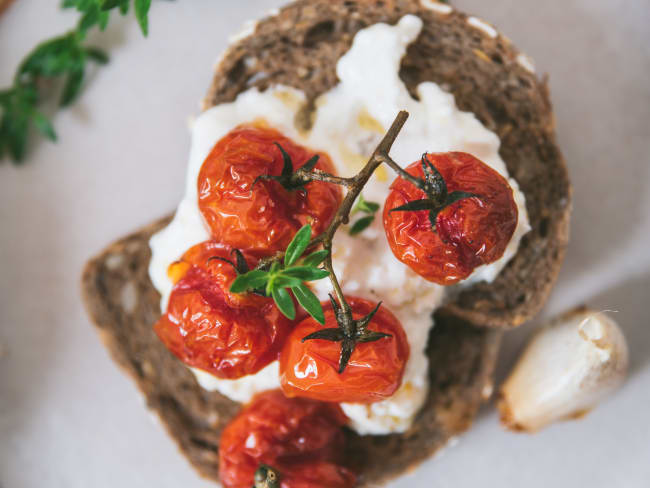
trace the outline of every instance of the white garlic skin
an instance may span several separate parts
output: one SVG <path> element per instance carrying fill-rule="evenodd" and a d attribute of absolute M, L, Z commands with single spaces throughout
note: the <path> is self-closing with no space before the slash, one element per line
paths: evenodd
<path fill-rule="evenodd" d="M 502 425 L 509 429 L 518 431 L 535 432 L 556 421 L 582 417 L 620 386 L 625 378 L 628 366 L 628 349 L 624 335 L 618 325 L 607 314 L 582 307 L 568 313 L 544 327 L 533 337 L 500 390 L 499 408 Z"/>

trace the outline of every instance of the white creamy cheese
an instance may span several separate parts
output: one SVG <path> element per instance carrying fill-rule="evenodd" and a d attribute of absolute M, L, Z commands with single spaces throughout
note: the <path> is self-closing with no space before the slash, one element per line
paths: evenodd
<path fill-rule="evenodd" d="M 217 106 L 203 113 L 194 126 L 185 196 L 169 226 L 151 238 L 152 257 L 149 270 L 153 283 L 162 295 L 161 307 L 164 311 L 172 285 L 166 273 L 167 267 L 193 245 L 209 238 L 209 233 L 198 209 L 197 180 L 200 167 L 213 145 L 236 125 L 262 118 L 298 142 L 329 154 L 340 176 L 351 176 L 360 170 L 400 109 L 406 109 L 410 115 L 391 152 L 392 158 L 405 166 L 419 159 L 423 152 L 465 151 L 473 154 L 507 178 L 507 170 L 498 153 L 500 140 L 471 114 L 457 110 L 452 96 L 433 83 L 421 83 L 417 89 L 419 101 L 412 99 L 398 75 L 399 65 L 407 47 L 419 34 L 423 21 L 409 14 L 394 26 L 376 24 L 357 33 L 351 48 L 338 62 L 337 71 L 340 83 L 316 101 L 317 110 L 312 130 L 307 134 L 299 133 L 293 125 L 295 112 L 304 100 L 304 94 L 279 85 L 260 94 L 255 88 L 241 94 L 234 102 Z M 382 302 L 402 323 L 410 345 L 410 354 L 401 388 L 389 399 L 368 405 L 342 404 L 351 426 L 360 433 L 382 434 L 406 431 L 424 401 L 428 390 L 427 359 L 424 354 L 433 310 L 444 297 L 444 287 L 426 281 L 397 260 L 392 253 L 384 236 L 380 209 L 373 224 L 359 236 L 350 237 L 344 227 L 337 233 L 333 247 L 333 265 L 346 293 Z M 219 391 L 237 401 L 247 401 L 257 392 L 278 386 L 276 362 L 256 374 L 236 380 L 221 380 L 203 372 L 196 373 L 203 388 Z M 520 239 L 529 229 L 524 197 L 514 180 L 509 179 L 519 211 L 519 223 L 503 257 L 495 263 L 477 268 L 465 283 L 493 279 L 517 250 Z M 395 175 L 381 166 L 362 191 L 365 199 L 383 204 Z M 313 287 L 321 299 L 325 299 L 330 288 L 329 281 L 322 280 Z"/>

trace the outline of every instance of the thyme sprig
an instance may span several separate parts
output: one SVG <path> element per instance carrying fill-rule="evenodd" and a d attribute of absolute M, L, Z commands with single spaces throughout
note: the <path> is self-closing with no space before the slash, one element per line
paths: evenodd
<path fill-rule="evenodd" d="M 328 254 L 326 250 L 318 250 L 302 258 L 309 245 L 312 229 L 308 223 L 298 231 L 288 246 L 282 261 L 273 260 L 267 270 L 266 262 L 259 267 L 239 275 L 231 284 L 230 291 L 234 293 L 240 293 L 248 291 L 262 291 L 264 295 L 272 297 L 278 308 L 283 314 L 291 320 L 295 319 L 296 313 L 294 303 L 289 292 L 290 290 L 302 308 L 321 324 L 325 324 L 324 312 L 319 300 L 305 283 L 326 278 L 331 273 L 319 267 Z"/>
<path fill-rule="evenodd" d="M 63 80 L 63 86 L 59 101 L 59 107 L 66 107 L 75 101 L 81 90 L 90 62 L 102 65 L 108 63 L 108 55 L 100 49 L 85 44 L 87 32 L 96 25 L 102 32 L 108 24 L 111 11 L 116 9 L 124 16 L 128 11 L 131 0 L 63 0 L 62 8 L 75 8 L 81 15 L 75 28 L 64 34 L 45 41 L 36 46 L 21 62 L 14 76 L 12 85 L 0 91 L 0 159 L 7 155 L 17 164 L 23 162 L 28 142 L 30 128 L 33 127 L 50 141 L 57 141 L 57 135 L 51 122 L 39 107 L 53 92 L 50 81 L 57 79 Z M 146 37 L 148 31 L 148 16 L 151 0 L 133 0 L 133 8 L 142 32 Z"/>

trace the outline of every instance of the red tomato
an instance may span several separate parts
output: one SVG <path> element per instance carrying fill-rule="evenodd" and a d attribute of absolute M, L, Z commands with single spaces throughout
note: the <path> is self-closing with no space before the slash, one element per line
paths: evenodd
<path fill-rule="evenodd" d="M 356 480 L 355 474 L 338 464 L 343 458 L 344 437 L 341 427 L 347 421 L 337 405 L 305 399 L 287 399 L 279 389 L 258 394 L 226 427 L 221 436 L 219 452 L 220 460 L 219 468 L 221 480 L 225 488 L 249 488 L 253 486 L 254 474 L 260 464 L 267 464 L 279 472 L 282 488 L 346 488 L 355 486 Z"/>
<path fill-rule="evenodd" d="M 204 162 L 198 177 L 199 207 L 210 228 L 214 239 L 237 248 L 251 250 L 265 256 L 285 249 L 297 231 L 305 224 L 311 224 L 314 237 L 322 232 L 332 220 L 341 201 L 342 194 L 337 185 L 316 181 L 306 184 L 306 190 L 286 191 L 278 181 L 260 180 L 252 187 L 257 177 L 261 175 L 280 176 L 283 166 L 283 159 L 280 149 L 274 144 L 278 142 L 291 157 L 294 169 L 301 167 L 316 153 L 295 143 L 276 130 L 254 126 L 240 126 L 218 141 Z M 333 166 L 327 154 L 318 153 L 320 157 L 316 168 L 333 174 Z"/>
<path fill-rule="evenodd" d="M 406 362 L 409 356 L 409 345 L 404 331 L 400 323 L 386 307 L 381 306 L 369 324 L 368 330 L 390 334 L 391 336 L 372 342 L 357 344 L 343 373 L 338 373 L 341 343 L 322 339 L 315 339 L 302 342 L 302 338 L 324 327 L 310 317 L 299 323 L 287 339 L 280 356 L 280 376 L 282 389 L 288 397 L 300 396 L 323 401 L 369 403 L 385 399 L 392 395 L 400 386 Z M 345 297 L 352 309 L 355 320 L 365 316 L 375 308 L 376 304 L 360 298 Z M 338 327 L 331 303 L 323 303 L 325 314 L 326 328 Z"/>
<path fill-rule="evenodd" d="M 179 262 L 172 264 L 169 271 L 176 283 L 170 297 L 167 311 L 154 326 L 155 332 L 172 353 L 188 365 L 204 370 L 220 378 L 235 379 L 258 371 L 277 358 L 280 349 L 293 324 L 276 307 L 272 299 L 250 293 L 242 294 L 232 294 L 227 290 L 236 276 L 236 270 L 228 263 L 216 259 L 208 260 L 214 256 L 234 260 L 229 247 L 210 241 L 191 247 Z M 255 264 L 251 257 L 246 255 L 249 267 Z"/>
<path fill-rule="evenodd" d="M 437 169 L 445 180 L 449 193 L 462 190 L 479 196 L 460 200 L 446 207 L 437 215 L 435 232 L 429 220 L 429 211 L 389 211 L 409 202 L 426 198 L 425 192 L 400 177 L 394 181 L 384 207 L 384 225 L 387 238 L 394 255 L 401 261 L 426 279 L 444 285 L 450 285 L 468 277 L 477 266 L 494 262 L 502 256 L 516 228 L 518 213 L 511 188 L 505 178 L 474 156 L 461 152 L 426 154 L 427 158 Z M 405 168 L 409 173 L 419 178 L 423 177 L 422 163 L 418 161 Z"/>
<path fill-rule="evenodd" d="M 307 462 L 290 465 L 281 475 L 281 488 L 350 488 L 356 486 L 356 476 L 349 470 L 337 464 L 323 461 L 316 461 L 314 462 Z"/>

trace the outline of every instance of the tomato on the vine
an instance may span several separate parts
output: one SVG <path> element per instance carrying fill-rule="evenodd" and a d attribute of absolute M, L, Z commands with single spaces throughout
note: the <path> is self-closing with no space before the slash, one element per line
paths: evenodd
<path fill-rule="evenodd" d="M 333 218 L 342 198 L 342 193 L 338 185 L 317 181 L 306 183 L 304 187 L 288 190 L 279 182 L 264 177 L 281 175 L 284 165 L 283 149 L 290 159 L 295 171 L 317 154 L 297 144 L 274 129 L 252 125 L 244 125 L 236 128 L 218 141 L 202 165 L 198 179 L 199 208 L 207 223 L 215 240 L 240 249 L 246 249 L 265 256 L 285 249 L 296 232 L 305 224 L 311 224 L 313 235 L 317 235 L 324 230 Z M 329 157 L 323 153 L 317 153 L 319 159 L 314 168 L 333 174 L 333 166 Z"/>
<path fill-rule="evenodd" d="M 398 319 L 385 307 L 381 306 L 368 324 L 367 330 L 391 335 L 372 342 L 358 342 L 355 347 L 343 372 L 339 373 L 339 363 L 341 352 L 341 342 L 319 339 L 302 340 L 307 336 L 324 328 L 312 318 L 305 319 L 296 326 L 287 339 L 280 355 L 280 376 L 282 389 L 288 397 L 300 396 L 324 401 L 341 402 L 372 403 L 388 398 L 399 388 L 410 350 L 406 335 Z M 368 315 L 374 310 L 377 304 L 364 299 L 352 297 L 346 297 L 355 319 Z M 322 303 L 325 314 L 325 328 L 337 328 L 338 324 L 331 303 Z"/>
<path fill-rule="evenodd" d="M 356 476 L 340 464 L 343 458 L 344 437 L 341 427 L 347 421 L 339 407 L 333 404 L 298 398 L 288 399 L 278 389 L 259 394 L 226 426 L 221 436 L 219 452 L 219 467 L 221 481 L 226 488 L 250 488 L 253 484 L 255 471 L 262 465 L 268 465 L 278 472 L 281 488 L 350 488 L 356 485 Z"/>
<path fill-rule="evenodd" d="M 384 226 L 389 245 L 397 258 L 427 280 L 444 285 L 450 285 L 468 277 L 476 267 L 496 261 L 502 256 L 516 228 L 518 217 L 518 212 L 511 187 L 503 176 L 472 155 L 461 152 L 430 153 L 423 156 L 423 161 L 416 161 L 405 169 L 408 173 L 421 180 L 425 177 L 424 164 L 433 165 L 443 180 L 444 194 L 451 198 L 433 213 L 429 210 L 394 211 L 394 209 L 427 199 L 427 192 L 399 176 L 393 183 L 384 206 Z"/>
<path fill-rule="evenodd" d="M 236 256 L 230 247 L 211 241 L 207 241 L 190 248 L 180 260 L 170 266 L 169 274 L 176 283 L 170 296 L 167 311 L 154 326 L 154 330 L 170 351 L 186 364 L 206 371 L 220 378 L 233 379 L 255 373 L 277 358 L 284 341 L 293 325 L 276 307 L 272 299 L 252 293 L 236 294 L 229 292 L 229 286 L 238 274 L 235 268 L 239 257 L 240 264 L 246 261 L 245 267 L 253 267 L 256 261 L 246 253 Z"/>

